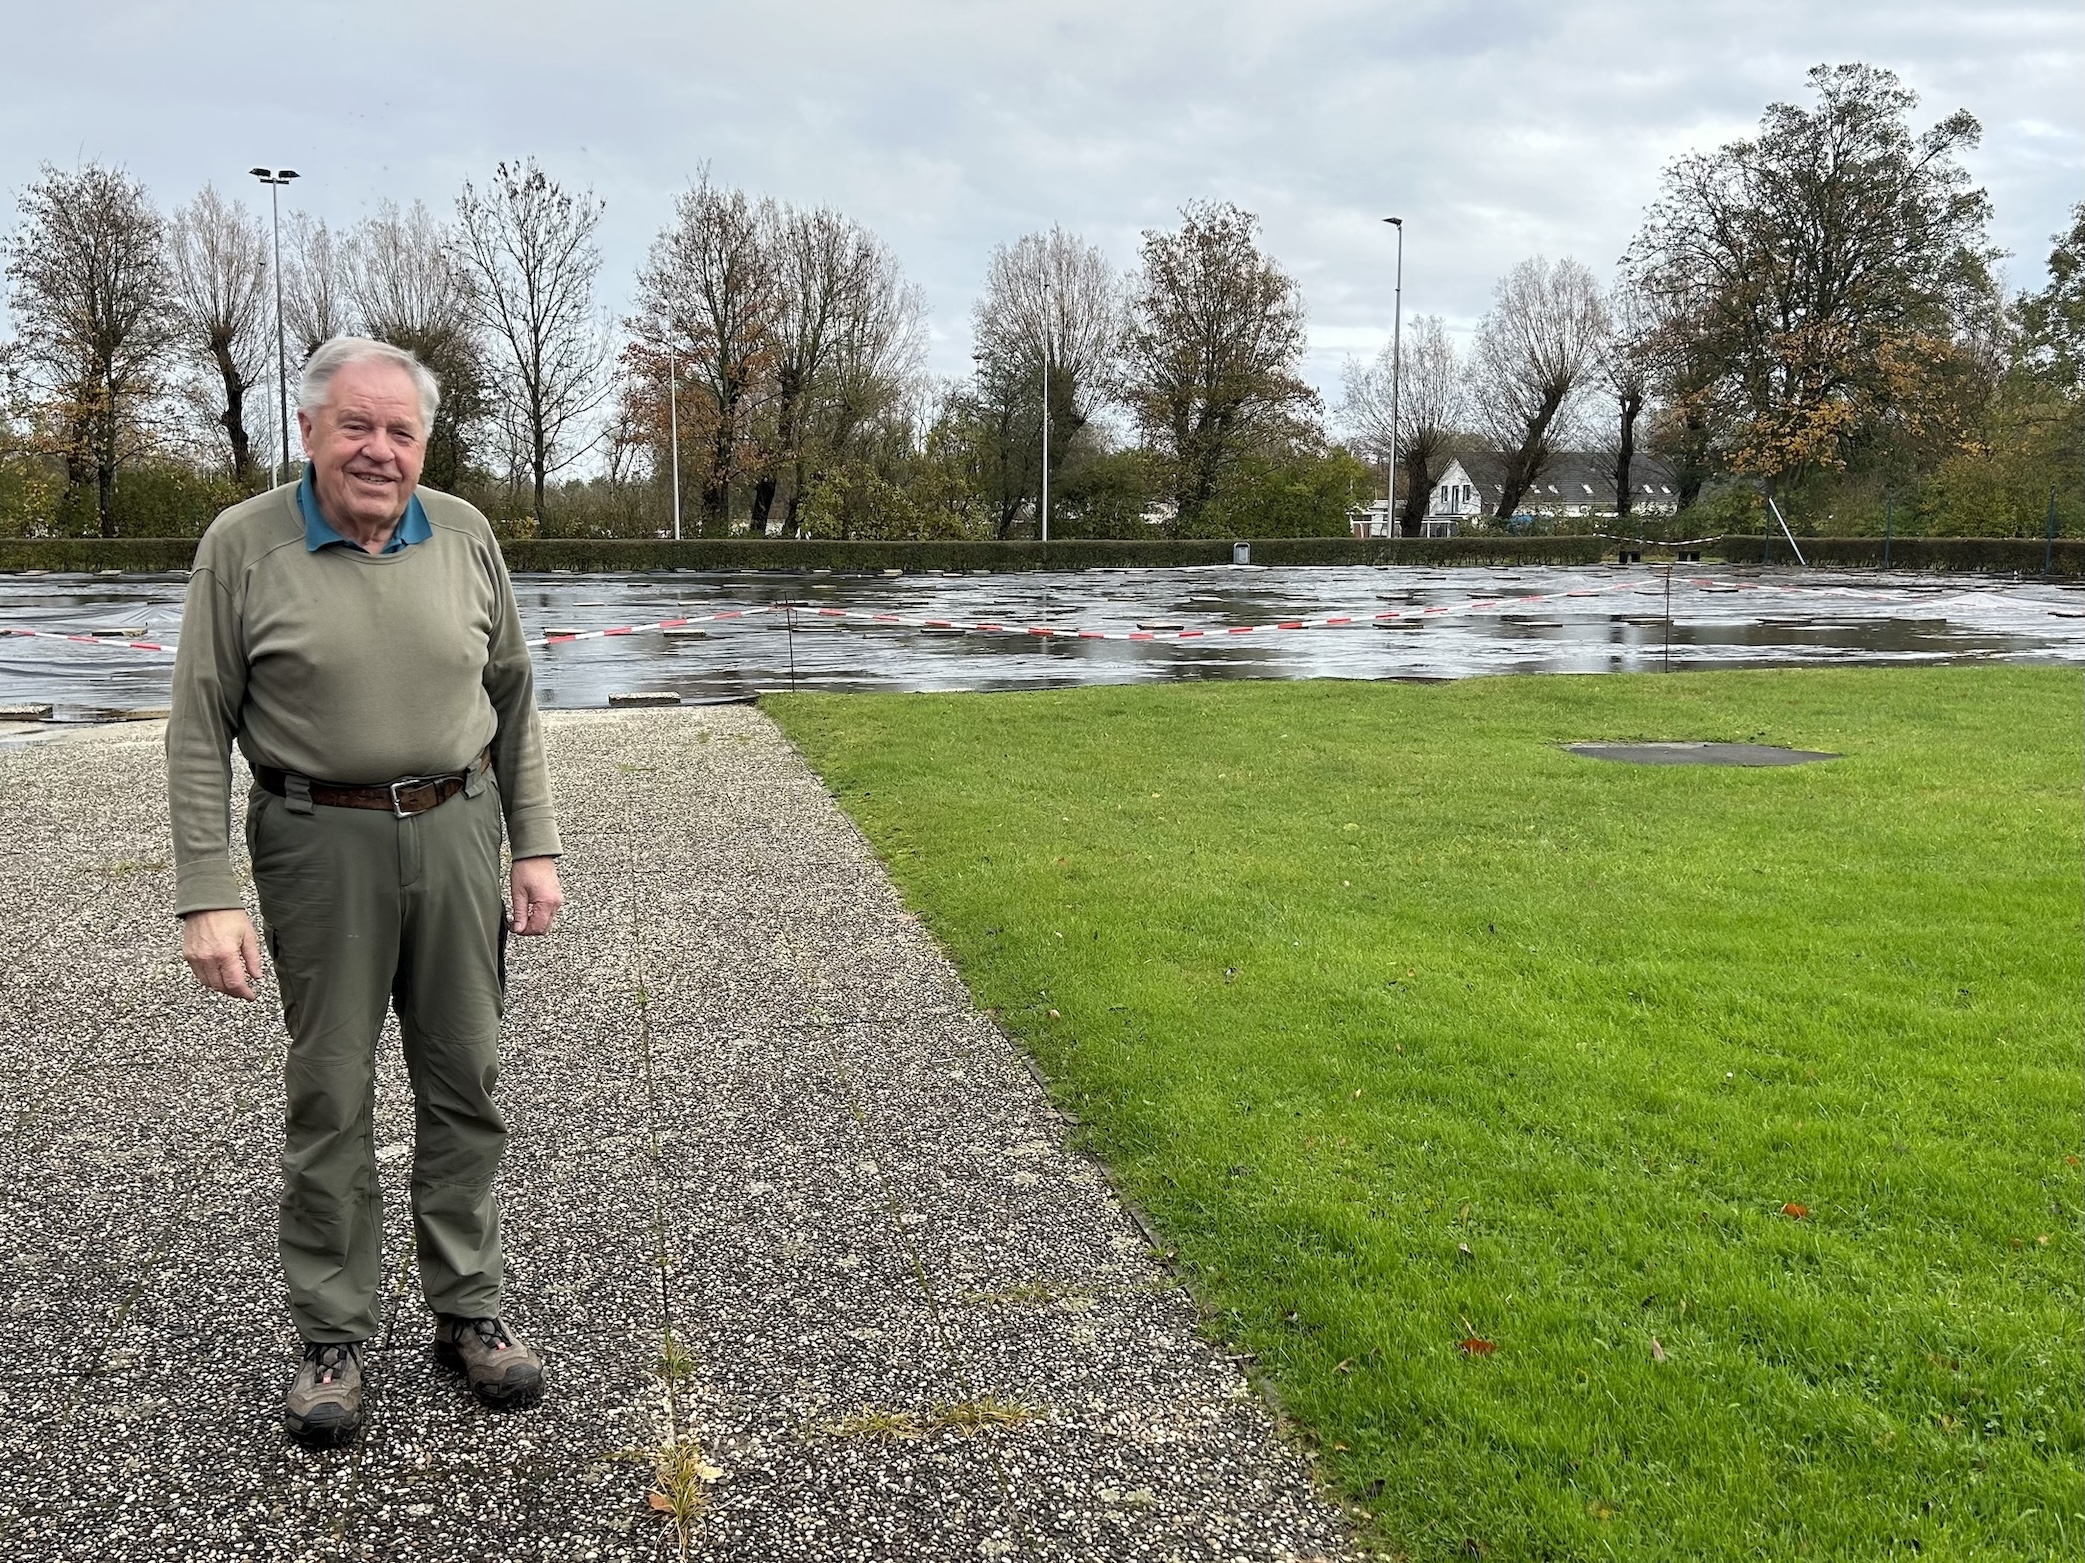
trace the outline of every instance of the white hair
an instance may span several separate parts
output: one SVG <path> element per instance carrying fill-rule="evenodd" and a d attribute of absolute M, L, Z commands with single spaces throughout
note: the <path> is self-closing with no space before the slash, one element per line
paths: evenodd
<path fill-rule="evenodd" d="M 389 343 L 366 337 L 342 335 L 330 339 L 311 352 L 302 369 L 297 394 L 298 410 L 314 417 L 328 404 L 331 382 L 340 369 L 362 362 L 387 363 L 403 370 L 414 383 L 420 406 L 423 435 L 431 432 L 440 399 L 440 387 L 433 373 L 412 353 Z"/>

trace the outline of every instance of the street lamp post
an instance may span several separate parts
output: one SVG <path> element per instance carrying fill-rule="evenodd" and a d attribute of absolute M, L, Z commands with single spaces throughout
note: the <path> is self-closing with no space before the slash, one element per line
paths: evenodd
<path fill-rule="evenodd" d="M 1395 489 L 1399 456 L 1401 368 L 1401 288 L 1403 221 L 1401 217 L 1391 216 L 1382 220 L 1395 227 L 1397 236 L 1393 329 L 1393 373 L 1391 419 L 1391 462 L 1388 488 L 1392 535 L 1396 535 L 1399 528 Z"/>
<path fill-rule="evenodd" d="M 279 443 L 279 465 L 271 475 L 279 484 L 290 463 L 287 417 L 286 356 L 281 258 L 280 249 L 279 192 L 282 187 L 299 176 L 296 170 L 255 167 L 248 171 L 271 189 L 271 202 L 276 316 Z"/>
<path fill-rule="evenodd" d="M 670 449 L 673 539 L 677 542 L 682 541 L 682 521 L 680 467 L 678 451 L 677 388 L 677 363 L 670 351 L 668 357 L 669 379 L 669 431 Z"/>
<path fill-rule="evenodd" d="M 1043 301 L 1042 358 L 1042 456 L 1040 518 L 1040 541 L 1046 545 L 1049 539 L 1049 436 L 1050 432 L 1049 383 L 1051 341 L 1051 296 L 1048 270 L 1049 258 L 1046 254 L 1042 284 Z"/>

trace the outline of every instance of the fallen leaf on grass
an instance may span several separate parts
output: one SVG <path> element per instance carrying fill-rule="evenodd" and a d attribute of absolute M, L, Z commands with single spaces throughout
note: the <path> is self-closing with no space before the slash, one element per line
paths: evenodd
<path fill-rule="evenodd" d="M 1497 1348 L 1495 1342 L 1473 1336 L 1458 1342 L 1458 1349 L 1467 1356 L 1488 1356 L 1494 1354 Z"/>
<path fill-rule="evenodd" d="M 2081 1160 L 2079 1156 L 2075 1154 L 2067 1154 L 2064 1158 L 2065 1164 L 2073 1167 L 2077 1167 L 2081 1165 Z"/>
<path fill-rule="evenodd" d="M 1342 1359 L 1335 1367 L 1334 1371 L 1341 1373 L 1351 1373 L 1352 1367 L 1352 1359 Z"/>
<path fill-rule="evenodd" d="M 1653 1360 L 1661 1363 L 1667 1361 L 1667 1354 L 1658 1339 L 1654 1335 L 1651 1339 L 1651 1348 Z"/>
<path fill-rule="evenodd" d="M 647 1496 L 647 1500 L 650 1507 L 655 1510 L 668 1513 L 673 1512 L 675 1506 L 672 1500 L 663 1493 L 658 1491 L 652 1491 Z"/>
<path fill-rule="evenodd" d="M 1808 1207 L 1799 1203 L 1789 1202 L 1782 1207 L 1782 1213 L 1792 1219 L 1799 1220 L 1806 1219 L 1810 1214 Z"/>
<path fill-rule="evenodd" d="M 1458 1243 L 1457 1247 L 1458 1255 L 1462 1260 L 1474 1261 L 1474 1254 L 1467 1243 Z"/>

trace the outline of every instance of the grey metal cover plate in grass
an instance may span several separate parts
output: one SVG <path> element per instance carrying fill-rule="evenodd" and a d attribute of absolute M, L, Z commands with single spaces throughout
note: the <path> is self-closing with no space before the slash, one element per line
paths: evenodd
<path fill-rule="evenodd" d="M 1588 742 L 1569 745 L 1570 751 L 1586 757 L 1626 763 L 1656 765 L 1696 765 L 1754 767 L 1795 765 L 1838 758 L 1838 754 L 1745 743 L 1687 742 L 1602 743 Z"/>

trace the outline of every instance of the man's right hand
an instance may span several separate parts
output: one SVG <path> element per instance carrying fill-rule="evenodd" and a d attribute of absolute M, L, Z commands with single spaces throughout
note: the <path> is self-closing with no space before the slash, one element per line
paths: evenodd
<path fill-rule="evenodd" d="M 210 990 L 248 1001 L 256 997 L 254 985 L 261 973 L 261 952 L 256 930 L 246 911 L 237 908 L 191 912 L 183 920 L 182 955 L 198 980 Z"/>

